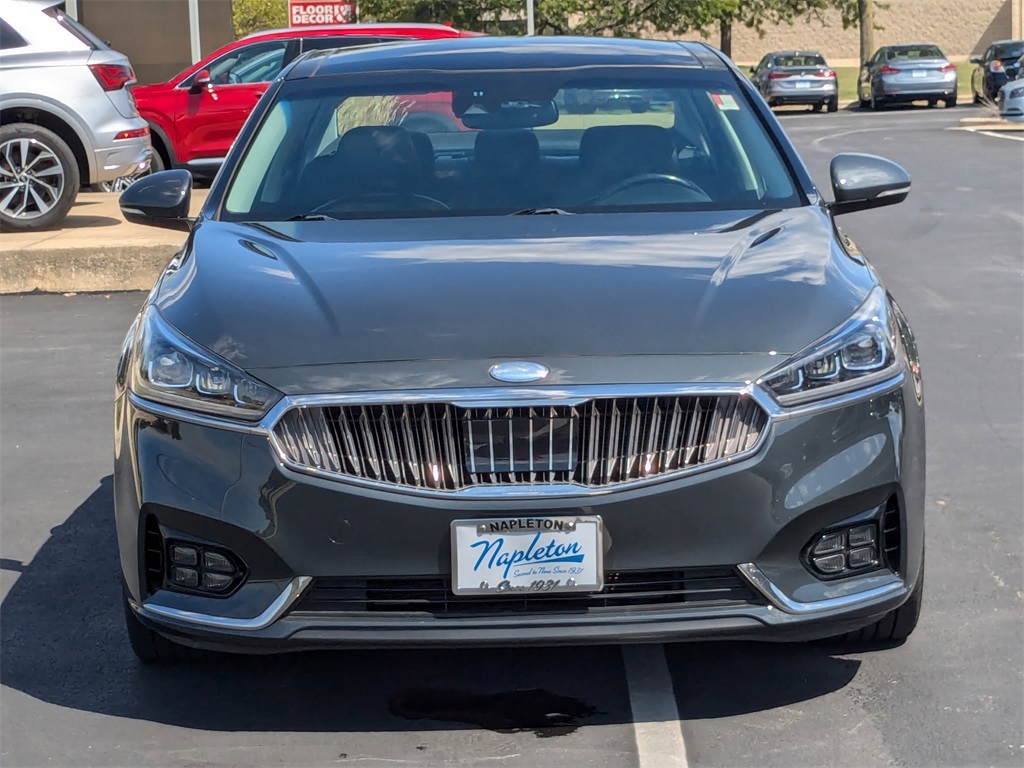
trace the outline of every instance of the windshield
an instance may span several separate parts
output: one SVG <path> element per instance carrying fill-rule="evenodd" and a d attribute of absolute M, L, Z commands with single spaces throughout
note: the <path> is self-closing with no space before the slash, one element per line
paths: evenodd
<path fill-rule="evenodd" d="M 1002 45 L 997 45 L 995 49 L 993 58 L 998 59 L 1015 59 L 1024 55 L 1024 42 L 1015 42 Z"/>
<path fill-rule="evenodd" d="M 567 72 L 528 72 L 423 74 L 424 82 L 409 84 L 417 73 L 325 77 L 285 82 L 257 130 L 231 180 L 220 217 L 231 220 L 267 221 L 303 218 L 371 218 L 651 210 L 713 210 L 787 207 L 803 203 L 791 174 L 762 123 L 726 72 L 718 79 L 708 74 L 572 80 Z"/>

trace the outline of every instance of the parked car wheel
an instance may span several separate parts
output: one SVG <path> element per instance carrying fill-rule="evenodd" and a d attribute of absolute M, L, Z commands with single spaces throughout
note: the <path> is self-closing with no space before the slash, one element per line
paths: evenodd
<path fill-rule="evenodd" d="M 52 227 L 64 219 L 75 199 L 80 185 L 80 174 L 77 162 L 70 148 L 58 135 L 43 127 L 27 123 L 16 123 L 0 127 L 0 227 L 7 230 L 36 230 Z"/>
<path fill-rule="evenodd" d="M 924 558 L 922 554 L 921 569 L 910 597 L 902 606 L 886 614 L 880 619 L 864 628 L 843 634 L 830 639 L 833 642 L 845 645 L 871 645 L 891 643 L 902 643 L 912 634 L 918 623 L 922 606 L 924 586 Z"/>
<path fill-rule="evenodd" d="M 838 111 L 838 100 L 835 98 L 828 101 L 827 111 L 830 113 L 834 113 Z"/>
<path fill-rule="evenodd" d="M 944 99 L 944 104 L 946 108 L 956 107 L 957 103 L 957 97 L 955 93 L 951 97 Z"/>
<path fill-rule="evenodd" d="M 885 102 L 883 98 L 876 96 L 874 92 L 872 91 L 870 99 L 870 108 L 873 110 L 878 110 L 885 106 Z"/>
<path fill-rule="evenodd" d="M 128 603 L 125 593 L 124 604 L 125 625 L 131 647 L 136 656 L 146 664 L 160 665 L 199 660 L 205 656 L 203 652 L 174 642 L 151 630 L 142 623 Z"/>
<path fill-rule="evenodd" d="M 121 193 L 139 179 L 147 175 L 165 170 L 165 165 L 163 159 L 154 147 L 150 164 L 146 170 L 132 174 L 128 176 L 120 177 L 114 180 L 97 184 L 92 186 L 93 191 L 112 193 Z"/>

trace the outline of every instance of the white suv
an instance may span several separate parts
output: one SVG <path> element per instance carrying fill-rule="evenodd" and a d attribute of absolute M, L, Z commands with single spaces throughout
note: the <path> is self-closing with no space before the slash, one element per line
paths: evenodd
<path fill-rule="evenodd" d="M 0 228 L 15 230 L 42 229 L 56 225 L 65 217 L 82 185 L 103 183 L 144 171 L 150 162 L 151 148 L 147 121 L 140 117 L 128 86 L 136 79 L 127 57 L 113 50 L 73 19 L 54 8 L 60 0 L 0 0 L 0 153 Z"/>

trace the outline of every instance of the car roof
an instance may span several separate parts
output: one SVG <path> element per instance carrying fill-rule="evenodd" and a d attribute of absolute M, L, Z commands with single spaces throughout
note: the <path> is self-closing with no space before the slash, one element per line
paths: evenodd
<path fill-rule="evenodd" d="M 256 39 L 272 39 L 280 37 L 311 37 L 327 35 L 340 35 L 393 34 L 414 37 L 417 33 L 425 37 L 453 37 L 465 34 L 471 34 L 446 25 L 423 23 L 383 23 L 366 23 L 280 28 L 255 32 L 245 36 L 240 40 L 249 41 Z"/>
<path fill-rule="evenodd" d="M 776 56 L 788 55 L 801 56 L 823 56 L 819 51 L 811 50 L 782 50 L 780 51 L 775 51 L 767 55 Z"/>
<path fill-rule="evenodd" d="M 412 41 L 361 48 L 311 53 L 300 61 L 288 72 L 287 79 L 365 72 L 438 70 L 442 71 L 558 69 L 601 67 L 651 66 L 725 70 L 727 65 L 718 53 L 704 43 L 601 38 L 556 37 L 550 36 L 516 37 L 480 36 L 427 41 Z"/>

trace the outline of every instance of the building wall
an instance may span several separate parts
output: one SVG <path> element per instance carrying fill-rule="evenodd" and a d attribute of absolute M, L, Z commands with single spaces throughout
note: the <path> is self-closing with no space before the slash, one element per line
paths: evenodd
<path fill-rule="evenodd" d="M 189 25 L 188 0 L 78 0 L 78 19 L 100 38 L 109 41 L 112 47 L 128 56 L 140 83 L 163 82 L 191 64 L 191 42 Z M 199 0 L 200 39 L 202 54 L 207 54 L 234 39 L 231 0 Z"/>
<path fill-rule="evenodd" d="M 964 57 L 981 54 L 991 41 L 1013 37 L 1020 24 L 1021 0 L 887 0 L 888 9 L 876 9 L 876 25 L 881 26 L 875 33 L 875 46 L 909 42 L 927 42 L 937 44 L 947 56 Z M 859 58 L 859 32 L 857 28 L 843 29 L 839 14 L 825 13 L 824 22 L 806 19 L 797 20 L 792 26 L 784 24 L 766 29 L 764 37 L 760 39 L 757 32 L 741 26 L 733 29 L 733 60 L 744 63 L 756 63 L 767 51 L 809 48 L 819 50 L 835 65 L 856 64 Z M 706 40 L 713 45 L 719 45 L 717 30 L 708 30 Z"/>

